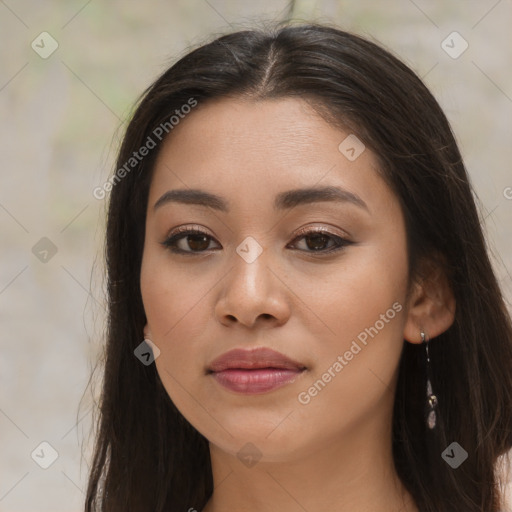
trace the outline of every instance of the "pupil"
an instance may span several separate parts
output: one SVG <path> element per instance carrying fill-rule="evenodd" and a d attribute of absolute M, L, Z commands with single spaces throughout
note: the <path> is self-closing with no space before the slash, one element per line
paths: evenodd
<path fill-rule="evenodd" d="M 201 250 L 206 250 L 208 247 L 209 243 L 208 238 L 204 235 L 190 235 L 188 236 L 189 240 L 189 247 L 194 250 L 200 251 Z M 200 244 L 203 243 L 203 245 Z"/>
<path fill-rule="evenodd" d="M 314 235 L 309 235 L 307 238 L 307 244 L 309 249 L 313 249 L 316 250 L 324 248 L 326 240 L 326 235 L 322 234 L 312 234 Z M 314 243 L 310 245 L 309 240 L 313 239 Z"/>

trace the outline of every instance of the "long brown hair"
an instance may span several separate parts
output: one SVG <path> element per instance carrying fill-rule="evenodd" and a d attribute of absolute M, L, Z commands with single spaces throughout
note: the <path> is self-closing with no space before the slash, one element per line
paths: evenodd
<path fill-rule="evenodd" d="M 109 206 L 106 239 L 109 307 L 105 365 L 97 434 L 86 499 L 85 512 L 174 511 L 201 510 L 214 491 L 208 441 L 179 413 L 163 387 L 154 364 L 145 367 L 134 355 L 134 350 L 141 342 L 146 321 L 139 284 L 149 183 L 161 141 L 154 137 L 154 130 L 192 98 L 200 105 L 212 99 L 241 96 L 259 99 L 298 97 L 308 101 L 328 122 L 355 133 L 380 159 L 380 171 L 400 201 L 406 222 L 411 282 L 417 276 L 424 261 L 435 261 L 448 276 L 457 304 L 454 323 L 446 332 L 431 341 L 432 377 L 439 400 L 440 426 L 429 432 L 424 423 L 425 371 L 422 346 L 404 342 L 393 414 L 393 455 L 398 474 L 422 512 L 497 512 L 501 506 L 495 462 L 512 447 L 512 324 L 489 259 L 468 176 L 448 122 L 438 103 L 414 72 L 387 51 L 365 39 L 327 25 L 309 24 L 237 32 L 221 37 L 188 53 L 159 77 L 143 95 L 128 126 L 117 160 L 118 170 L 153 136 L 157 146 L 113 183 Z M 453 440 L 466 450 L 468 458 L 458 469 L 452 469 L 440 455 Z"/>

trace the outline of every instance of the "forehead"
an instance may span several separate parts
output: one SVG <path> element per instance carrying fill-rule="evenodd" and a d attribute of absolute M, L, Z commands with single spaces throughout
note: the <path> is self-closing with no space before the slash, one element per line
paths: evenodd
<path fill-rule="evenodd" d="M 257 101 L 237 99 L 222 99 L 200 104 L 177 125 L 163 144 L 155 166 L 150 193 L 150 204 L 155 202 L 161 194 L 172 188 L 200 188 L 231 198 L 230 202 L 247 202 L 273 198 L 280 190 L 319 185 L 340 186 L 356 194 L 365 196 L 372 202 L 372 196 L 391 194 L 377 172 L 376 158 L 367 148 L 354 160 L 350 160 L 339 148 L 350 134 L 332 126 L 316 113 L 309 104 L 299 99 L 287 98 Z"/>
<path fill-rule="evenodd" d="M 323 140 L 323 145 L 336 144 L 339 135 L 332 141 L 327 140 L 329 126 L 303 101 L 287 99 L 256 101 L 245 101 L 238 99 L 221 99 L 198 106 L 175 127 L 162 148 L 162 154 L 179 158 L 179 146 L 184 145 L 196 148 L 193 154 L 181 155 L 193 160 L 201 160 L 207 152 L 207 157 L 230 161 L 234 165 L 241 162 L 247 165 L 249 160 L 256 165 L 270 158 L 275 159 L 276 166 L 283 160 L 301 162 L 314 160 L 311 151 L 314 147 L 320 148 L 319 142 Z"/>

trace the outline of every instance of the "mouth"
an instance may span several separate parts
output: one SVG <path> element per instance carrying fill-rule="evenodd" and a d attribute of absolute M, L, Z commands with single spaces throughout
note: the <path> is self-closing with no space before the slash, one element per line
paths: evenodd
<path fill-rule="evenodd" d="M 207 370 L 207 375 L 211 375 L 217 383 L 233 392 L 245 394 L 261 394 L 277 389 L 293 382 L 308 369 L 305 365 L 270 349 L 264 348 L 258 348 L 251 350 L 237 349 L 227 352 L 212 362 Z"/>

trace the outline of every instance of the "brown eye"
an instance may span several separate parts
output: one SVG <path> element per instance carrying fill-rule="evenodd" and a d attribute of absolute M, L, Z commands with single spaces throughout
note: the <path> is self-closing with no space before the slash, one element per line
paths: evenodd
<path fill-rule="evenodd" d="M 307 247 L 312 250 L 320 250 L 325 249 L 331 237 L 324 234 L 319 234 L 315 233 L 315 234 L 308 235 L 303 238 L 305 238 Z"/>
<path fill-rule="evenodd" d="M 303 233 L 294 240 L 294 247 L 298 246 L 297 240 L 306 242 L 305 243 L 302 248 L 298 247 L 298 250 L 305 252 L 324 254 L 328 254 L 344 248 L 346 246 L 353 243 L 341 237 L 328 232 L 324 230 L 310 230 Z"/>
<path fill-rule="evenodd" d="M 212 240 L 214 240 L 211 236 L 200 230 L 196 229 L 189 229 L 170 236 L 161 244 L 173 251 L 177 253 L 186 253 L 191 254 L 205 252 L 209 250 L 209 246 Z"/>
<path fill-rule="evenodd" d="M 185 239 L 188 243 L 188 245 L 192 250 L 197 251 L 202 251 L 207 250 L 210 242 L 209 237 L 203 235 L 189 234 Z"/>

